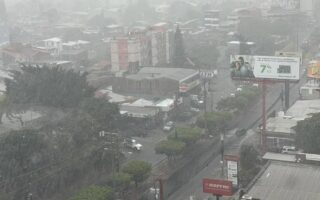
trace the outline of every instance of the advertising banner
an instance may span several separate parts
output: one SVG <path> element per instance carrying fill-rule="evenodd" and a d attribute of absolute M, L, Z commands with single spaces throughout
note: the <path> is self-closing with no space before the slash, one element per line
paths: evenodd
<path fill-rule="evenodd" d="M 278 6 L 282 8 L 282 9 L 289 10 L 299 10 L 300 8 L 300 0 L 272 0 L 272 5 L 274 6 Z"/>
<path fill-rule="evenodd" d="M 234 187 L 238 187 L 238 166 L 239 158 L 238 156 L 230 155 L 225 155 L 224 158 L 226 160 L 227 164 L 227 179 L 232 182 L 232 183 Z"/>
<path fill-rule="evenodd" d="M 232 182 L 233 186 L 237 187 L 238 185 L 238 163 L 239 162 L 235 161 L 228 160 L 227 163 L 227 179 Z"/>
<path fill-rule="evenodd" d="M 233 194 L 232 182 L 230 181 L 214 179 L 203 179 L 203 192 L 205 193 L 209 193 L 215 195 L 228 196 L 232 196 Z"/>
<path fill-rule="evenodd" d="M 302 64 L 302 53 L 300 52 L 288 52 L 280 51 L 276 51 L 275 54 L 275 56 L 280 57 L 296 57 L 300 58 L 300 64 Z"/>
<path fill-rule="evenodd" d="M 320 61 L 316 60 L 312 60 L 314 61 L 310 61 L 307 69 L 307 77 L 311 78 L 320 79 Z"/>
<path fill-rule="evenodd" d="M 231 77 L 234 79 L 267 79 L 290 80 L 299 80 L 299 76 L 300 60 L 298 57 L 286 57 L 264 56 L 259 56 L 237 55 L 232 55 L 230 59 Z"/>

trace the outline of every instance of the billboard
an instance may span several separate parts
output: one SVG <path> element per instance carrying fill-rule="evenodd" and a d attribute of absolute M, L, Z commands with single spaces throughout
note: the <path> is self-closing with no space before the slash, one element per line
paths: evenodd
<path fill-rule="evenodd" d="M 234 79 L 267 79 L 290 80 L 299 80 L 299 76 L 300 60 L 298 57 L 286 57 L 264 56 L 260 56 L 238 55 L 231 55 L 230 58 L 231 77 Z"/>
<path fill-rule="evenodd" d="M 289 10 L 299 10 L 300 8 L 300 0 L 272 0 L 273 7 L 274 6 L 278 6 L 282 8 L 282 9 Z"/>
<path fill-rule="evenodd" d="M 280 51 L 276 51 L 275 54 L 275 56 L 282 57 L 296 57 L 300 58 L 300 64 L 302 64 L 302 53 L 300 52 L 290 52 Z"/>
<path fill-rule="evenodd" d="M 233 194 L 232 182 L 231 181 L 214 179 L 203 179 L 203 192 L 205 193 L 209 193 L 215 195 L 228 196 L 232 196 Z"/>
<path fill-rule="evenodd" d="M 310 61 L 308 65 L 307 72 L 307 77 L 311 78 L 320 79 L 320 61 L 316 60 L 312 60 L 314 61 Z"/>
<path fill-rule="evenodd" d="M 238 187 L 238 164 L 239 158 L 237 156 L 229 155 L 225 155 L 224 157 L 227 163 L 227 180 L 231 181 L 234 187 Z"/>

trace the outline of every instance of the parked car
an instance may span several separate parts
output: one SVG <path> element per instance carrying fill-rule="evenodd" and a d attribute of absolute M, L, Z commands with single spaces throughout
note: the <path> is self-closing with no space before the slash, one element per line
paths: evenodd
<path fill-rule="evenodd" d="M 246 134 L 247 132 L 247 130 L 245 129 L 239 129 L 234 133 L 239 137 L 240 137 Z"/>
<path fill-rule="evenodd" d="M 141 151 L 143 146 L 134 139 L 130 138 L 128 138 L 124 140 L 124 146 L 128 148 L 132 149 L 136 151 Z"/>
<path fill-rule="evenodd" d="M 199 111 L 200 113 L 200 109 L 198 108 L 192 107 L 191 106 L 190 111 L 198 113 Z"/>
<path fill-rule="evenodd" d="M 163 131 L 170 132 L 174 127 L 174 123 L 171 121 L 170 121 L 166 123 L 163 128 Z"/>
<path fill-rule="evenodd" d="M 295 154 L 302 153 L 294 146 L 283 146 L 281 150 L 281 153 L 286 154 Z"/>

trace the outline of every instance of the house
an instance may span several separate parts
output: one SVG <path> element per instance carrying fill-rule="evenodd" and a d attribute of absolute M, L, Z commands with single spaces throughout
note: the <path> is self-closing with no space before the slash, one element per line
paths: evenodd
<path fill-rule="evenodd" d="M 37 62 L 46 61 L 50 59 L 50 53 L 47 51 L 41 49 L 35 48 L 30 45 L 26 45 L 19 43 L 15 43 L 5 47 L 2 50 L 2 58 L 4 66 L 13 65 L 17 64 L 18 63 L 30 63 Z"/>

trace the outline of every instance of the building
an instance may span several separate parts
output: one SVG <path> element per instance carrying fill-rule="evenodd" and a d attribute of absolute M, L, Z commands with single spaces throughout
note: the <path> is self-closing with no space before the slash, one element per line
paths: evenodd
<path fill-rule="evenodd" d="M 301 100 L 297 101 L 289 108 L 285 114 L 283 112 L 279 112 L 278 116 L 267 119 L 266 130 L 266 138 L 267 146 L 268 150 L 274 151 L 278 151 L 284 146 L 291 146 L 295 144 L 295 135 L 296 133 L 293 128 L 297 125 L 297 122 L 305 119 L 310 117 L 310 114 L 315 113 L 320 113 L 320 98 L 315 100 Z"/>
<path fill-rule="evenodd" d="M 63 48 L 62 44 L 62 42 L 63 44 L 62 39 L 55 37 L 54 38 L 50 38 L 42 41 L 41 43 L 43 46 L 40 45 L 40 49 L 42 47 L 44 49 L 50 51 L 52 56 L 55 57 L 59 57 L 61 52 Z"/>
<path fill-rule="evenodd" d="M 266 141 L 268 149 L 268 150 L 275 151 L 279 151 L 284 146 L 292 146 L 295 142 L 295 132 L 293 128 L 297 124 L 297 120 L 290 118 L 282 116 L 282 117 L 278 116 L 277 117 L 273 117 L 268 119 L 267 121 L 266 128 Z"/>
<path fill-rule="evenodd" d="M 204 13 L 204 26 L 209 29 L 214 28 L 218 28 L 220 24 L 220 11 L 218 10 L 209 10 Z"/>
<path fill-rule="evenodd" d="M 282 200 L 286 199 L 295 200 L 311 200 L 320 199 L 320 181 L 319 183 L 320 175 L 320 169 L 319 165 L 313 165 L 297 163 L 288 161 L 286 162 L 272 161 L 267 167 L 264 172 L 258 175 L 257 179 L 251 188 L 247 192 L 246 198 L 242 198 L 243 200 L 252 198 L 264 200 Z"/>
<path fill-rule="evenodd" d="M 6 66 L 11 65 L 15 65 L 18 63 L 28 63 L 41 62 L 46 61 L 50 59 L 50 53 L 44 50 L 32 47 L 31 45 L 25 45 L 17 43 L 18 44 L 12 44 L 3 48 L 2 51 L 2 57 L 3 65 Z"/>
<path fill-rule="evenodd" d="M 304 85 L 300 87 L 300 95 L 301 99 L 305 100 L 320 99 L 320 80 L 315 79 L 311 79 L 313 80 L 310 80 Z"/>
<path fill-rule="evenodd" d="M 179 93 L 183 93 L 187 92 L 200 85 L 200 76 L 198 71 L 192 69 L 176 68 L 169 68 L 149 67 L 145 67 L 135 74 L 129 75 L 123 77 L 119 77 L 115 79 L 113 85 L 113 89 L 115 92 L 122 93 L 142 95 L 161 96 L 166 96 L 171 97 Z"/>
<path fill-rule="evenodd" d="M 111 40 L 111 64 L 112 66 L 111 71 L 115 72 L 122 71 L 130 71 L 129 66 L 133 64 L 135 65 L 139 65 L 141 60 L 140 55 L 140 42 L 137 38 L 133 37 L 118 37 Z"/>
<path fill-rule="evenodd" d="M 152 26 L 150 31 L 151 37 L 152 66 L 156 66 L 159 65 L 159 66 L 170 63 L 171 55 L 171 48 L 170 44 L 172 44 L 173 36 L 173 32 L 168 31 L 168 25 L 165 23 L 159 23 Z"/>

